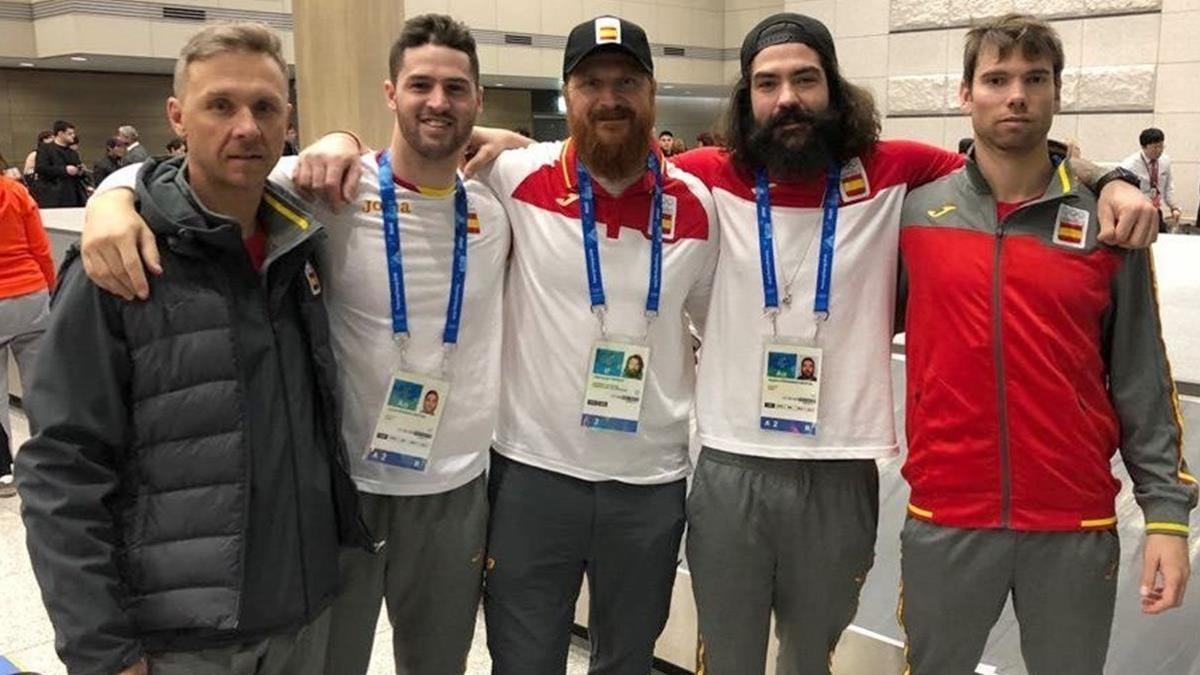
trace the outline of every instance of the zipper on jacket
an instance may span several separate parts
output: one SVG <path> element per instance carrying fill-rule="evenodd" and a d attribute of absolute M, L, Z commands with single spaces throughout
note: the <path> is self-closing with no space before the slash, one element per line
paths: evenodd
<path fill-rule="evenodd" d="M 309 621 L 313 618 L 307 563 L 307 549 L 305 545 L 303 504 L 301 499 L 302 487 L 298 473 L 298 459 L 295 453 L 296 445 L 293 439 L 296 431 L 292 414 L 293 410 L 286 385 L 281 393 L 283 398 L 288 428 L 289 445 L 292 449 L 289 459 L 294 493 L 294 503 L 296 515 L 298 554 L 301 578 L 301 588 L 303 596 L 305 621 Z M 263 303 L 262 307 L 266 321 L 271 330 L 276 364 L 282 378 L 287 371 L 285 365 L 280 359 L 279 338 L 271 303 L 271 289 L 268 266 L 264 263 L 259 288 Z M 290 287 L 285 292 L 284 302 L 288 302 L 288 296 L 295 292 L 290 286 L 295 282 L 294 278 L 289 278 L 283 282 Z M 289 252 L 297 247 L 291 246 L 284 253 Z M 279 260 L 283 254 L 274 259 Z"/>
<path fill-rule="evenodd" d="M 993 280 L 993 313 L 993 358 L 995 370 L 999 434 L 1001 509 L 1000 518 L 1000 528 L 1009 528 L 1011 520 L 1011 464 L 1003 350 L 1002 277 L 1004 221 L 997 218 L 995 238 Z"/>
<path fill-rule="evenodd" d="M 252 438 L 250 427 L 250 418 L 243 402 L 242 420 L 243 448 L 245 464 L 244 478 L 245 486 L 242 508 L 242 530 L 243 544 L 240 551 L 240 558 L 237 599 L 234 616 L 234 629 L 240 628 L 245 593 L 248 540 L 253 476 L 253 455 L 249 448 Z M 228 270 L 217 267 L 214 274 L 225 287 L 228 306 L 232 320 L 237 321 L 237 296 L 232 279 L 236 274 L 236 270 L 230 275 Z M 239 362 L 240 353 L 237 347 L 237 339 L 232 338 L 236 366 Z"/>

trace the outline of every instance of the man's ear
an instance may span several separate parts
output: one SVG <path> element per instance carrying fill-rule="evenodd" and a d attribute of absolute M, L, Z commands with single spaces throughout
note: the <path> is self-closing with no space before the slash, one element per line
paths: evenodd
<path fill-rule="evenodd" d="M 186 130 L 182 116 L 183 106 L 182 101 L 174 96 L 170 96 L 167 100 L 167 116 L 175 135 L 186 140 Z"/>

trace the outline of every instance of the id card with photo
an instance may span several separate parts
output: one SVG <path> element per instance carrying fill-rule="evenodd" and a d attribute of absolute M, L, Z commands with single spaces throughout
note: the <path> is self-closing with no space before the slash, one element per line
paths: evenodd
<path fill-rule="evenodd" d="M 596 343 L 591 351 L 588 368 L 581 422 L 583 427 L 631 433 L 637 433 L 643 399 L 644 381 L 649 367 L 649 347 L 644 345 L 607 341 L 601 341 Z"/>
<path fill-rule="evenodd" d="M 761 376 L 761 395 L 760 428 L 765 430 L 816 436 L 818 425 L 819 397 L 822 366 L 822 350 L 815 347 L 769 342 L 764 347 Z"/>
<path fill-rule="evenodd" d="M 449 396 L 449 383 L 434 377 L 398 370 L 392 377 L 388 395 L 364 457 L 366 461 L 409 470 L 426 471 L 440 421 Z"/>

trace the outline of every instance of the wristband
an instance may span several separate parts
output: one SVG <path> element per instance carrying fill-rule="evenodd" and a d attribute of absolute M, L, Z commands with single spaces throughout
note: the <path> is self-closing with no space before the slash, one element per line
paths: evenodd
<path fill-rule="evenodd" d="M 1117 167 L 1104 174 L 1096 181 L 1095 190 L 1097 197 L 1101 193 L 1105 186 L 1114 180 L 1118 180 L 1129 184 L 1136 188 L 1141 189 L 1140 181 L 1136 174 L 1122 167 Z"/>

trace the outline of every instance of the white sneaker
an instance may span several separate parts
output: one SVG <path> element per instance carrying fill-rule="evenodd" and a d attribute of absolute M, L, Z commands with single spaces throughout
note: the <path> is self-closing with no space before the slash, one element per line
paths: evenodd
<path fill-rule="evenodd" d="M 12 473 L 0 477 L 0 498 L 9 498 L 16 495 L 16 490 Z"/>

